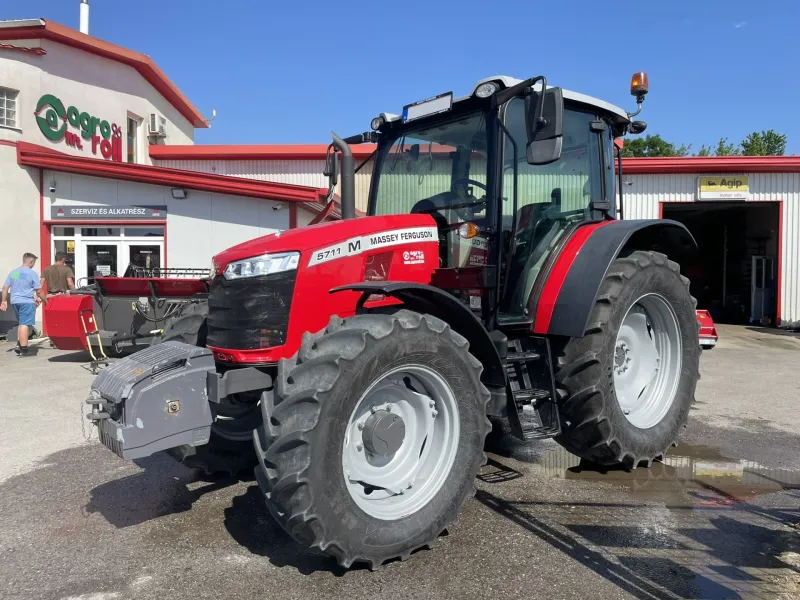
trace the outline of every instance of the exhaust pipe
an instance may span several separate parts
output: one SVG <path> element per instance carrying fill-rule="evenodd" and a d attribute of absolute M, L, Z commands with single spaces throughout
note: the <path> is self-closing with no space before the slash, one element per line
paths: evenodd
<path fill-rule="evenodd" d="M 333 144 L 336 150 L 341 151 L 342 155 L 341 164 L 341 211 L 343 219 L 350 219 L 355 218 L 355 166 L 353 154 L 348 144 L 336 134 L 332 132 Z"/>

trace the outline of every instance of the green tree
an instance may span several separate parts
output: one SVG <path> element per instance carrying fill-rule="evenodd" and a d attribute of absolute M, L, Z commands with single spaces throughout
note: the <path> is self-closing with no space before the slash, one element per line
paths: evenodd
<path fill-rule="evenodd" d="M 727 138 L 721 138 L 718 143 L 717 147 L 714 154 L 717 156 L 732 156 L 739 155 L 742 153 L 740 149 L 736 147 L 736 145 L 732 143 L 728 143 Z"/>
<path fill-rule="evenodd" d="M 696 156 L 703 157 L 711 156 L 712 154 L 711 150 L 708 146 L 702 145 Z"/>
<path fill-rule="evenodd" d="M 685 156 L 689 154 L 690 146 L 682 145 L 676 148 L 675 144 L 668 142 L 659 135 L 655 134 L 630 140 L 626 140 L 623 146 L 622 155 L 625 157 L 670 157 Z"/>
<path fill-rule="evenodd" d="M 771 129 L 760 132 L 754 132 L 748 135 L 741 143 L 743 154 L 749 156 L 782 156 L 785 152 L 787 140 L 787 136 L 776 132 Z"/>

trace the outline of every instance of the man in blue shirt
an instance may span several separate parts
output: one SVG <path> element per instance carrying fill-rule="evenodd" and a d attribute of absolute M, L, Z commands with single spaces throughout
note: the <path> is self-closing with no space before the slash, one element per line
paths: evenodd
<path fill-rule="evenodd" d="M 0 302 L 0 310 L 6 311 L 8 307 L 9 292 L 11 304 L 14 308 L 18 319 L 18 345 L 15 351 L 21 356 L 28 356 L 28 340 L 35 323 L 36 307 L 42 303 L 46 303 L 46 297 L 41 288 L 40 278 L 36 272 L 32 270 L 38 257 L 30 253 L 24 253 L 23 258 L 23 265 L 10 272 L 2 288 L 2 302 Z"/>

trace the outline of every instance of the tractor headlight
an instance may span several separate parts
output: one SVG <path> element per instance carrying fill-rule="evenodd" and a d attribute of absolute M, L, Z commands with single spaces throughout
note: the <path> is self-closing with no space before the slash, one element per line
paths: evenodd
<path fill-rule="evenodd" d="M 224 272 L 224 277 L 228 280 L 255 277 L 293 270 L 298 268 L 300 254 L 297 252 L 285 252 L 287 253 L 267 254 L 256 257 L 241 260 L 229 263 Z"/>

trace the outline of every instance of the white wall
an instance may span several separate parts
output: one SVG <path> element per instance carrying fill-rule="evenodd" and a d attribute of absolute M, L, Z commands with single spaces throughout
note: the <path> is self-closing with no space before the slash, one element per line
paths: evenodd
<path fill-rule="evenodd" d="M 0 209 L 2 216 L 0 220 L 0 286 L 4 282 L 9 272 L 22 264 L 22 255 L 27 252 L 39 255 L 40 244 L 39 225 L 39 169 L 19 167 L 16 163 L 16 148 L 8 146 L 0 145 Z M 0 333 L 4 333 L 7 329 L 15 324 L 15 314 L 11 308 L 6 313 L 0 312 Z M 35 270 L 39 271 L 40 266 L 38 262 Z"/>
<path fill-rule="evenodd" d="M 155 160 L 152 164 L 169 168 L 206 173 L 234 176 L 243 178 L 307 186 L 324 189 L 328 189 L 328 179 L 323 174 L 325 160 L 206 160 L 182 159 L 180 160 Z M 368 200 L 369 189 L 374 159 L 356 173 L 355 182 L 356 209 L 366 212 Z M 340 182 L 337 186 L 337 193 L 340 193 Z M 360 164 L 361 160 L 357 160 L 356 165 Z"/>
<path fill-rule="evenodd" d="M 287 229 L 289 225 L 289 210 L 287 204 L 263 199 L 189 190 L 186 200 L 174 200 L 169 187 L 90 177 L 58 172 L 45 171 L 45 195 L 46 217 L 50 218 L 50 206 L 87 206 L 98 205 L 121 206 L 167 206 L 167 267 L 205 268 L 210 265 L 213 255 L 236 244 L 258 237 Z M 49 193 L 49 182 L 54 178 L 56 182 L 56 193 Z M 283 208 L 273 210 L 279 203 Z"/>
<path fill-rule="evenodd" d="M 307 226 L 317 215 L 313 213 L 302 208 L 301 204 L 297 210 L 297 228 Z"/>
<path fill-rule="evenodd" d="M 156 112 L 167 118 L 167 133 L 166 144 L 192 144 L 194 133 L 193 125 L 184 117 L 132 67 L 47 40 L 42 40 L 41 46 L 48 52 L 42 56 L 19 52 L 0 52 L 0 85 L 18 90 L 17 107 L 18 125 L 21 131 L 0 127 L 0 139 L 13 141 L 22 140 L 51 148 L 60 152 L 87 157 L 101 158 L 100 153 L 92 154 L 91 140 L 82 140 L 84 150 L 67 146 L 64 141 L 52 142 L 43 135 L 36 122 L 34 113 L 38 101 L 43 94 L 53 94 L 63 102 L 66 108 L 72 106 L 123 128 L 123 157 L 126 149 L 126 121 L 129 111 L 144 120 L 139 130 L 139 163 L 152 164 L 147 151 L 146 127 L 150 112 Z M 79 129 L 68 126 L 68 132 L 79 133 Z"/>
<path fill-rule="evenodd" d="M 800 174 L 762 173 L 749 175 L 750 201 L 783 201 L 783 217 L 782 238 L 783 248 L 781 270 L 781 317 L 783 323 L 800 322 Z M 658 218 L 659 202 L 696 202 L 698 176 L 715 174 L 637 175 L 626 175 L 622 178 L 632 184 L 623 186 L 624 215 L 626 219 L 639 219 Z"/>

